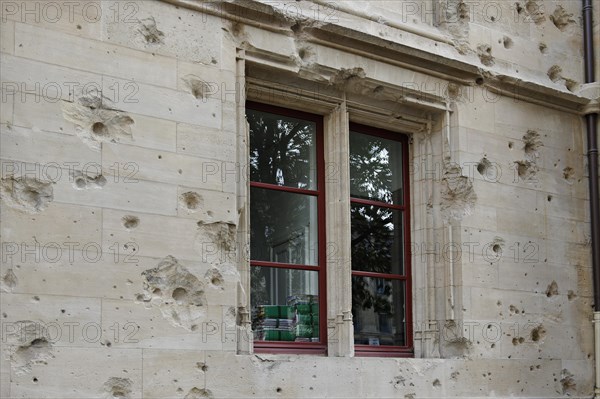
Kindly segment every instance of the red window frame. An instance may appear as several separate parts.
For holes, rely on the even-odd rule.
[[[400,346],[375,346],[360,344],[355,344],[355,356],[376,357],[414,357],[412,317],[412,296],[410,240],[410,193],[408,163],[408,135],[392,132],[385,130],[350,122],[349,131],[400,142],[402,143],[402,176],[404,192],[402,205],[392,204],[380,201],[350,197],[350,204],[372,205],[400,211],[404,222],[403,230],[404,244],[404,275],[351,270],[351,275],[356,276],[380,278],[402,280],[406,282],[405,295],[405,314],[406,336],[406,345]]]
[[[250,181],[249,186],[256,188],[294,193],[313,196],[317,198],[318,252],[318,258],[317,265],[303,265],[255,260],[250,259],[250,267],[258,266],[289,269],[309,270],[318,272],[319,306],[319,342],[258,341],[254,341],[254,353],[281,353],[326,355],[327,351],[326,284],[326,252],[325,205],[325,171],[323,130],[323,116],[276,106],[250,101],[246,101],[246,109],[306,120],[315,123],[316,131],[317,190],[293,188],[274,184]]]

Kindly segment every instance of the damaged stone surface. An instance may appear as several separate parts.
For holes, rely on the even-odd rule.
[[[193,96],[197,99],[206,99],[212,93],[216,91],[212,85],[214,85],[214,82],[210,83],[206,82],[199,77],[192,74],[190,74],[183,77],[182,80],[190,91]]]
[[[460,166],[456,165],[447,166],[442,180],[441,211],[442,215],[446,221],[450,222],[462,220],[462,218],[471,214],[475,205],[477,198],[472,182],[467,176],[463,176]]]
[[[100,189],[106,185],[107,179],[103,175],[99,174],[95,176],[89,176],[80,172],[75,172],[72,176],[73,182],[73,187],[78,190],[95,189]]]
[[[144,291],[137,296],[137,300],[149,307],[158,307],[163,315],[172,325],[192,331],[197,329],[201,319],[206,316],[206,307],[205,284],[194,275],[173,256],[167,256],[155,268],[146,270],[142,274],[144,280]]]
[[[19,177],[9,176],[0,180],[0,195],[3,201],[9,206],[27,213],[37,213],[43,211],[54,198],[53,193],[53,183],[41,181],[33,177]]]
[[[77,134],[87,146],[95,150],[100,150],[100,146],[102,142],[117,142],[121,139],[125,138],[132,139],[131,125],[134,124],[134,120],[126,113],[105,107],[104,103],[105,99],[101,96],[87,96],[78,98],[75,102],[62,102],[62,110],[64,119],[75,124]]]
[[[111,377],[104,383],[103,388],[107,399],[129,399],[131,398],[133,382],[130,378]]]
[[[47,365],[49,360],[54,358],[53,348],[48,338],[48,331],[43,328],[44,324],[38,321],[24,320],[15,323],[11,323],[11,328],[7,330],[4,338],[9,347],[8,355],[9,355],[12,369],[16,375],[21,375],[31,373],[32,367],[40,365]]]
[[[147,44],[154,45],[163,44],[164,33],[158,29],[155,19],[152,17],[148,17],[138,22],[138,26],[137,30]]]
[[[213,398],[213,396],[210,390],[202,389],[200,389],[196,387],[194,387],[188,392],[184,398],[185,399],[196,399],[209,398]]]
[[[13,270],[9,268],[6,272],[2,277],[0,281],[1,285],[0,286],[2,292],[12,292],[12,291],[18,284],[18,279],[16,275],[14,274]]]

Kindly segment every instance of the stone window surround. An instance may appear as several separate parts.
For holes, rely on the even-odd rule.
[[[247,57],[244,50],[238,49],[237,85],[242,88],[237,99],[238,154],[237,163],[247,164],[248,127],[245,118],[245,101],[249,100],[324,115],[326,177],[337,173],[341,181],[349,181],[349,124],[355,122],[409,135],[409,162],[426,162],[430,165],[439,164],[449,160],[454,150],[451,137],[458,135],[456,111],[445,98],[432,98],[429,94],[421,93],[430,100],[419,103],[405,99],[406,113],[399,112],[397,103],[382,102],[348,87],[336,87],[332,89],[326,84],[316,97],[314,81],[299,79],[288,85],[290,71],[271,62],[263,63],[252,57]],[[349,198],[349,186],[328,181],[325,188],[327,209],[326,220],[326,236],[335,237],[337,256],[327,258],[327,310],[328,344],[327,357],[355,357],[351,308],[350,217],[350,201],[338,201],[337,198]],[[454,308],[461,308],[461,292],[451,259],[444,260],[441,267],[430,259],[419,263],[413,253],[412,299],[414,357],[443,357],[438,344],[439,320],[460,320],[459,312],[455,315]],[[451,226],[447,229],[440,229],[441,221],[429,210],[431,202],[438,200],[440,175],[415,176],[410,172],[409,185],[411,189],[411,235],[417,242],[450,242],[452,235],[460,226]],[[249,260],[239,263],[241,281],[238,291],[239,322],[238,328],[245,337],[251,336]],[[249,220],[247,188],[243,178],[238,185],[238,209],[240,216],[239,231],[248,231]],[[238,339],[238,354],[253,354],[252,339]],[[398,94],[406,95],[406,89],[394,87],[387,82],[365,81],[366,85],[376,87],[386,84],[386,89],[397,90]],[[241,237],[238,243],[240,249],[248,246],[248,235]],[[392,106],[395,118],[390,117]],[[420,112],[421,116],[415,116],[415,110]]]

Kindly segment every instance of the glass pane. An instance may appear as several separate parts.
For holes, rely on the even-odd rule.
[[[319,311],[318,272],[314,271],[263,267],[251,267],[251,298],[252,326],[256,341],[280,341],[319,342]]]
[[[316,124],[312,122],[269,113],[251,110],[247,110],[246,114],[250,129],[250,177],[252,181],[274,184],[291,187],[315,190],[317,186],[316,173],[317,166],[316,161]]]
[[[359,344],[375,346],[384,345],[402,346],[406,344],[405,295],[405,282],[400,280],[391,280],[357,276],[352,276],[352,307],[355,344]]]
[[[350,132],[350,174],[351,196],[356,198],[369,199],[395,204],[402,204],[403,200],[402,171],[402,146],[401,142],[355,132]]]
[[[402,211],[382,207],[358,204],[351,204],[352,270],[404,275],[404,247]]]
[[[317,197],[299,194],[252,187],[250,195],[251,211],[250,217],[251,233],[251,240],[250,255],[252,260],[256,260],[309,265],[317,265],[318,253]]]

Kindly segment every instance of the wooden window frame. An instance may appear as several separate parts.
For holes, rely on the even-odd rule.
[[[358,276],[400,280],[406,282],[405,294],[405,307],[406,345],[400,346],[374,346],[359,344],[354,345],[356,356],[373,357],[414,357],[412,316],[412,279],[411,268],[410,193],[408,139],[407,135],[351,122],[349,126],[349,133],[354,132],[395,141],[402,143],[402,179],[404,191],[402,205],[392,204],[383,201],[371,200],[350,197],[350,204],[372,205],[400,211],[402,213],[404,246],[403,256],[404,264],[404,274],[389,274],[351,270],[351,276]]]
[[[324,148],[324,117],[319,115],[252,101],[246,101],[246,109],[250,110],[270,113],[309,121],[315,123],[316,134],[317,185],[316,190],[295,188],[266,183],[250,181],[249,186],[256,188],[308,195],[313,196],[317,198],[318,252],[317,265],[303,265],[255,260],[250,259],[250,267],[270,267],[277,268],[314,271],[318,272],[319,306],[319,342],[259,341],[253,343],[255,353],[273,353],[327,355],[327,325],[326,258],[325,171]]]

